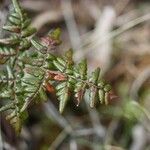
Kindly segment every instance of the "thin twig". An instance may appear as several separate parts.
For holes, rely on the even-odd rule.
[[[61,20],[62,16],[62,14],[58,11],[46,11],[44,12],[39,15],[33,20],[32,25],[34,27],[38,30],[42,28],[42,26],[49,22],[49,23],[53,22],[57,22],[57,21]]]
[[[72,2],[67,0],[63,0],[62,2],[61,0],[61,5],[62,11],[67,27],[69,34],[69,35],[73,49],[78,49],[80,44],[81,44],[80,42],[80,38],[78,37],[80,37],[77,26],[74,16],[72,5]]]
[[[50,99],[49,101],[48,101],[45,103],[43,105],[45,113],[47,116],[47,117],[51,118],[52,117],[55,122],[62,128],[65,129],[66,127],[66,130],[69,134],[72,130],[72,128],[67,120],[61,115],[60,114],[54,106],[51,101]]]
[[[91,48],[93,51],[94,49],[97,45],[103,44],[101,43],[108,41],[106,40],[110,40],[110,39],[115,37],[130,29],[139,24],[146,21],[150,20],[150,13],[149,13],[145,15],[135,19],[125,24],[119,28],[115,30],[104,36],[103,37],[102,39],[100,34],[99,36],[92,39],[87,38],[91,36],[89,34],[86,38],[87,40],[84,44],[83,41],[80,48],[77,52],[76,50],[75,56],[75,59],[78,60],[79,60],[85,56],[89,51],[90,53]],[[82,54],[80,56],[79,54],[82,48],[86,49],[83,52],[82,50]],[[90,40],[91,44],[90,44],[86,47],[85,47]],[[101,38],[102,40],[100,41],[97,39]]]
[[[71,126],[67,120],[62,116],[60,114],[56,109],[52,103],[53,102],[49,101],[48,102],[44,104],[44,108],[45,112],[46,113],[48,117],[52,117],[59,125],[61,127],[64,129],[55,140],[51,145],[49,149],[50,150],[55,150],[63,141],[66,137],[68,135],[72,135],[74,131],[73,130]],[[77,148],[77,144],[75,140],[73,139],[72,138],[74,137],[71,137],[71,139],[74,144]]]
[[[55,140],[48,149],[49,150],[56,150],[64,140],[67,136],[68,135],[66,131],[66,129],[64,129],[57,137]]]
[[[133,141],[130,147],[130,150],[141,150],[145,149],[145,146],[147,142],[146,132],[141,124],[138,124],[134,126],[132,132],[132,137]]]
[[[141,72],[138,76],[133,83],[131,87],[130,94],[131,98],[135,99],[133,100],[138,100],[138,92],[144,82],[148,79],[149,79],[150,75],[150,67],[149,67],[145,69],[143,69],[145,70]]]
[[[98,112],[94,109],[96,108],[91,109],[90,110],[89,105],[87,101],[87,99],[85,96],[85,102],[89,113],[90,119],[94,129],[95,133],[96,134],[101,138],[103,138],[105,135],[106,130],[105,129],[101,124],[100,122]]]
[[[2,118],[1,117],[1,113],[0,115],[0,149],[3,149],[4,147],[4,145],[2,135],[1,122]]]
[[[77,150],[77,144],[75,140],[74,139],[73,137],[70,141],[70,150]]]

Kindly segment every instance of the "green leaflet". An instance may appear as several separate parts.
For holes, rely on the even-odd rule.
[[[57,61],[55,60],[54,59],[53,63],[56,68],[60,71],[63,72],[65,69],[65,67]]]
[[[55,56],[52,54],[48,53],[44,64],[44,68],[51,70],[55,70],[56,68],[54,64],[53,65],[53,60],[56,60],[56,56]]]
[[[104,90],[105,92],[109,92],[111,90],[111,86],[108,84],[107,83],[104,87]]]
[[[41,44],[37,39],[33,38],[31,40],[32,45],[39,51],[40,51],[40,52],[45,54],[46,52],[46,47]]]
[[[20,50],[25,50],[30,48],[31,46],[31,44],[29,40],[27,39],[23,39],[20,43]]]
[[[57,29],[50,31],[49,36],[53,37],[55,39],[59,39],[61,34],[61,32],[60,28],[57,28]]]
[[[27,18],[21,25],[22,29],[24,29],[28,27],[31,23],[31,19],[29,19]]]
[[[44,102],[48,100],[47,94],[46,94],[44,89],[41,87],[39,91],[39,95],[41,100]]]
[[[45,72],[40,68],[39,67],[26,65],[25,72],[26,72],[31,75],[35,77],[40,79],[40,81],[43,77]]]
[[[10,125],[11,123],[14,128],[18,136],[18,133],[19,135],[21,130],[22,124],[21,117],[16,117],[18,116],[14,117],[14,118],[10,120]]]
[[[49,37],[50,38],[55,41],[56,45],[59,45],[61,42],[60,38],[61,32],[62,31],[58,28],[54,30],[51,30],[48,35]]]
[[[11,32],[19,33],[20,31],[20,27],[18,26],[5,25],[4,27],[3,25],[3,29]]]
[[[5,86],[2,90],[1,88],[0,97],[0,98],[5,99],[11,99],[12,95],[12,90],[10,89],[8,90],[7,88],[9,87],[6,88]]]
[[[75,85],[75,89],[74,89],[76,100],[77,98],[77,105],[78,107],[80,103],[84,96],[86,89],[87,84],[82,82],[77,82]]]
[[[68,82],[74,86],[77,82],[76,79],[70,77],[68,80]]]
[[[19,117],[19,114],[16,111],[12,111],[10,114],[6,116],[6,119],[10,121],[10,123],[13,127],[18,135],[19,134],[21,130],[22,122],[21,119],[23,119],[23,117],[22,118],[21,117]],[[21,114],[20,115],[21,115]]]
[[[0,74],[0,85],[4,83],[6,83],[13,80],[13,78],[7,78],[9,77],[3,74]]]
[[[10,120],[14,118],[16,116],[17,112],[16,110],[13,110],[11,113],[6,116],[6,120]]]
[[[23,95],[21,94],[25,91],[25,87],[20,83],[22,82],[20,82],[16,84],[15,91],[16,94],[20,94]],[[25,85],[26,85],[26,84],[25,83]]]
[[[109,96],[109,91],[111,90],[111,86],[108,84],[106,84],[104,80],[101,80],[98,82],[98,86],[100,87],[98,94],[99,92],[99,99],[101,104],[105,103],[107,105],[108,104]]]
[[[66,65],[66,63],[64,59],[60,57],[57,57],[57,61],[63,66],[65,67]]]
[[[64,94],[66,90],[66,84],[65,87],[62,88],[58,90],[56,94],[58,97]]]
[[[72,65],[74,64],[73,57],[73,51],[74,50],[70,49],[69,50],[65,52],[65,54],[64,58],[66,61],[67,65],[67,69],[73,70],[72,69]]]
[[[67,83],[68,82],[63,82],[59,84],[56,86],[57,93],[56,94],[59,100],[59,110],[61,114],[63,112],[69,98],[70,97],[69,92],[69,88],[70,88]]]
[[[104,88],[105,82],[103,79],[99,79],[98,84],[98,85],[100,88]]]
[[[59,112],[62,113],[63,113],[65,107],[69,98],[69,90],[67,87],[64,91],[64,93],[59,97],[58,98],[60,99],[59,106]]]
[[[32,85],[37,86],[40,84],[40,79],[39,79],[34,76],[30,74],[26,73],[22,79],[22,83],[23,81],[24,83]]]
[[[48,61],[45,61],[44,65],[42,66],[46,69],[51,70],[55,70],[55,67],[52,62]]]
[[[37,91],[37,87],[32,85],[29,85],[25,84],[27,85],[24,89],[25,92],[31,93],[35,93]]]
[[[74,69],[74,74],[76,78],[81,77],[81,79],[86,80],[87,76],[87,64],[86,60],[82,60]]]
[[[14,78],[13,73],[13,71],[10,66],[7,65],[7,74],[8,78],[11,78],[9,79]]]
[[[90,106],[92,109],[95,105],[97,97],[97,88],[96,88],[92,86],[90,89],[89,100],[90,98]]]
[[[84,78],[82,79],[86,78],[87,72],[87,64],[86,60],[84,60],[80,62],[79,65],[79,69],[78,67],[79,71],[80,75],[81,73],[81,78]]]
[[[93,84],[93,85],[90,86],[90,91],[89,96],[90,102],[90,106],[92,109],[95,105],[98,94],[98,89],[95,87],[99,84],[98,83],[100,72],[100,68],[97,68],[96,70],[92,72],[90,79],[89,77],[89,82]]]
[[[56,89],[57,91],[64,88],[66,86],[66,82],[63,82],[59,84],[56,86]]]
[[[10,14],[12,15],[10,16],[16,17],[14,18],[20,19],[20,15],[18,13],[14,12]]]
[[[69,67],[71,67],[70,64],[69,60],[70,62],[69,58],[65,57],[64,58],[64,59],[60,57],[57,57],[56,60],[53,60],[53,63],[56,68],[62,72],[67,72],[65,73],[72,74],[73,73],[71,69],[73,69]]]
[[[23,38],[28,37],[32,35],[36,32],[36,29],[31,27],[29,27],[25,29],[21,32],[21,34]]]
[[[89,82],[91,82],[97,85],[97,83],[99,78],[100,72],[100,68],[98,68],[93,72],[92,73],[92,74],[90,78],[89,77]]]
[[[12,0],[15,11],[15,12],[19,14],[22,19],[22,12],[20,6],[18,2],[18,0]]]
[[[71,69],[66,69],[65,71],[68,75],[72,75],[73,74],[73,70]]]
[[[0,112],[1,112],[14,108],[14,103],[12,101],[11,103],[4,106],[0,108]]]
[[[103,104],[105,100],[105,92],[101,89],[100,88],[98,92],[99,94],[99,99],[101,104]]]
[[[13,36],[8,37],[10,38],[1,39],[0,41],[0,45],[7,45],[8,48],[8,44],[10,47],[10,45],[14,45],[19,43],[20,41],[19,37],[15,35]]]
[[[35,67],[33,66],[38,67],[42,66],[43,62],[43,58],[36,58],[35,56],[35,58],[31,56],[23,55],[24,56],[20,56],[18,59],[22,62],[27,65],[29,65]]]
[[[10,121],[10,123],[13,127],[15,130],[17,135],[19,135],[21,131],[21,128],[23,123],[26,119],[28,116],[28,115],[27,111],[21,112],[23,113],[18,113],[13,111],[11,114],[6,117],[6,119]]]
[[[8,19],[11,24],[13,25],[20,26],[21,22],[21,20],[17,18],[10,15]]]
[[[50,54],[47,54],[46,60],[48,61],[52,61],[56,59],[56,55],[55,57],[54,55],[49,53]]]
[[[66,60],[72,64],[73,60],[73,50],[71,49],[67,50],[65,53],[65,57],[63,58],[68,59]]]
[[[16,45],[14,44],[19,44],[20,40],[20,37],[16,35],[12,35],[11,37],[10,35],[9,46],[11,44]]]
[[[105,94],[105,104],[108,105],[109,95],[109,93],[107,91]]]
[[[0,56],[7,57],[8,56],[12,56],[16,55],[16,53],[15,49],[12,48],[7,46],[0,46]]]

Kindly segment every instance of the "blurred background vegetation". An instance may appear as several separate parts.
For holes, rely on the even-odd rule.
[[[76,107],[73,97],[69,102],[63,116],[58,113],[58,101],[55,95],[48,93],[50,99],[44,104],[32,105],[29,109],[29,118],[25,123],[21,135],[17,137],[8,122],[1,115],[1,127],[0,146],[4,146],[6,150],[90,150],[150,150],[150,77],[150,0],[61,0],[20,0],[22,5],[32,19],[32,25],[38,29],[38,37],[43,36],[53,28],[60,27],[62,31],[62,45],[52,53],[61,54],[72,46],[74,53],[74,58],[76,62],[84,58],[88,58],[88,64],[90,68],[90,72],[95,68],[101,66],[103,77],[111,84],[113,89],[112,93],[118,97],[109,102],[108,106],[101,105],[98,103],[95,109],[88,108],[86,97],[79,107]],[[0,0],[0,37],[4,37],[8,34],[1,30],[6,20],[9,10],[13,8],[10,0]]]

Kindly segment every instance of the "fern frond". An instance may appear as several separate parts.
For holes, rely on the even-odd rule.
[[[89,96],[90,106],[94,107],[96,103],[96,99],[99,99],[101,103],[107,104],[109,97],[110,85],[105,83],[100,77],[100,69],[98,68],[89,75],[88,76],[87,64],[86,60],[81,61],[79,64],[75,64],[73,60],[73,52],[70,48],[63,56],[56,56],[51,53],[51,50],[54,50],[57,46],[61,44],[60,35],[60,29],[51,30],[46,37],[38,38],[33,34],[36,32],[36,29],[30,26],[31,21],[26,14],[19,4],[17,0],[12,0],[14,8],[10,14],[7,22],[3,29],[10,32],[10,36],[5,39],[0,39],[0,62],[3,66],[3,72],[0,77],[0,97],[4,100],[6,99],[8,103],[4,105],[0,108],[0,112],[6,111],[7,117],[6,117],[10,122],[18,134],[24,121],[28,117],[27,110],[28,106],[33,102],[38,102],[47,100],[47,96],[46,92],[55,92],[58,98],[59,102],[59,110],[61,114],[63,112],[71,96],[74,94],[77,101],[77,107],[84,98],[87,89],[89,92]]]

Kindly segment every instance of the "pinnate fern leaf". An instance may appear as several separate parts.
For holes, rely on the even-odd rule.
[[[57,97],[59,101],[59,109],[60,113],[63,113],[68,101],[71,100],[71,96],[75,95],[74,96],[77,102],[77,107],[82,102],[87,89],[89,92],[89,98],[90,106],[93,107],[96,105],[96,99],[99,99],[100,102],[107,104],[109,97],[109,92],[111,89],[110,85],[104,82],[101,78],[100,73],[100,69],[98,68],[91,73],[91,75],[88,75],[87,64],[86,60],[82,60],[79,64],[75,64],[73,60],[73,50],[69,49],[63,56],[56,56],[52,54],[52,50],[55,50],[58,45],[61,44],[60,35],[61,34],[60,29],[51,30],[46,36],[41,38],[37,38],[34,34],[37,30],[30,25],[31,21],[26,14],[19,4],[17,0],[12,0],[14,8],[8,17],[6,25],[2,28],[10,32],[10,36],[5,39],[0,39],[0,65],[3,65],[0,68],[0,99],[5,100],[5,103],[1,103],[0,112],[6,111],[6,119],[10,121],[10,122],[18,134],[21,130],[22,125],[27,116],[28,116],[27,109],[31,103],[45,101],[48,99],[47,92],[55,92]]]

